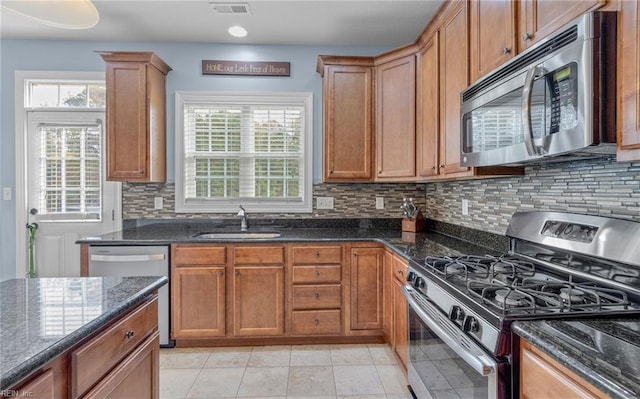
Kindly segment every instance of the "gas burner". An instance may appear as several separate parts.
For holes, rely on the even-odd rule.
[[[467,268],[463,263],[457,262],[450,262],[450,263],[446,265],[444,270],[446,274],[462,274],[466,272],[467,272]]]
[[[513,307],[520,307],[527,306],[527,296],[524,294],[514,290],[507,288],[503,289],[499,289],[495,291],[495,299],[498,303]]]
[[[585,292],[579,289],[569,287],[565,287],[560,289],[560,296],[565,303],[573,304],[580,303],[585,303]]]

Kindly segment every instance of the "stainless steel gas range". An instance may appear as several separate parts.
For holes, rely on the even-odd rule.
[[[517,397],[517,382],[513,372],[514,364],[510,324],[516,320],[571,319],[617,316],[623,317],[640,315],[640,223],[617,219],[556,212],[520,212],[513,215],[506,234],[510,240],[510,252],[499,256],[428,257],[419,263],[412,262],[404,290],[409,306],[409,381],[414,397],[421,399],[435,397],[487,398],[504,398]]]

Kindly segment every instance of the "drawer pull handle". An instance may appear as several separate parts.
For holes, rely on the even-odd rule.
[[[320,272],[318,271],[315,272],[316,277],[320,277]]]
[[[317,300],[321,299],[320,298],[320,297],[319,293],[315,293],[315,295],[314,295]]]
[[[133,338],[135,334],[134,330],[130,330],[125,332],[124,337],[128,339],[132,339]]]
[[[404,273],[405,272],[401,269],[398,269],[397,272],[398,274],[403,275]]]
[[[317,326],[320,324],[320,321],[317,319],[314,320],[314,325]]]

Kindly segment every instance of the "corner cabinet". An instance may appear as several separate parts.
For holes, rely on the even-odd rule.
[[[323,78],[323,178],[324,182],[373,181],[373,116],[373,58],[365,57],[319,56],[317,70]]]
[[[98,52],[106,63],[106,155],[107,180],[112,181],[141,182],[164,182],[166,178],[166,75],[172,69],[153,52]]]
[[[399,181],[404,180],[415,181],[416,160],[415,153],[416,136],[415,125],[416,118],[415,109],[416,47],[412,45],[376,58],[376,94],[375,98],[376,118],[375,130],[376,134],[376,181]]]

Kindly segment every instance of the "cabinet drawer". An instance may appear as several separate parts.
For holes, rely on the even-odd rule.
[[[304,264],[321,264],[342,263],[342,246],[306,246],[304,247],[293,247],[293,264],[297,265]]]
[[[293,283],[337,283],[341,282],[341,265],[327,265],[325,266],[294,266],[293,269],[293,278],[292,276]]]
[[[284,246],[262,246],[258,247],[234,247],[234,257],[236,265],[241,264],[245,265],[254,264],[258,265],[271,264],[280,264],[284,263]]]
[[[404,261],[398,258],[394,257],[394,260],[392,266],[392,271],[395,278],[401,282],[405,282],[406,280],[406,276],[408,272],[408,264]]]
[[[157,326],[158,308],[157,299],[154,299],[104,331],[85,345],[71,353],[71,389],[72,399],[80,396],[147,337]]]
[[[172,248],[173,253],[172,260],[173,265],[177,267],[185,265],[222,265],[226,264],[226,248],[223,246],[208,246],[204,245],[192,246],[179,246],[177,245]]]
[[[292,326],[293,334],[311,335],[318,334],[340,334],[342,329],[341,326],[341,311],[337,309],[335,310],[296,311],[293,311],[293,319]]]
[[[299,286],[293,286],[293,309],[322,309],[341,308],[341,287],[340,283],[335,285],[321,285]]]

